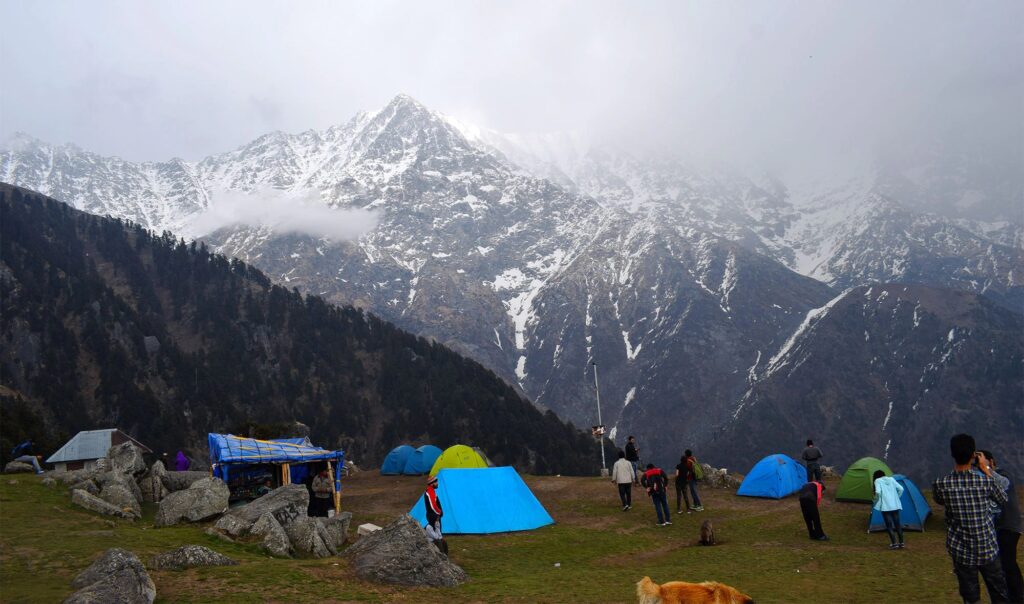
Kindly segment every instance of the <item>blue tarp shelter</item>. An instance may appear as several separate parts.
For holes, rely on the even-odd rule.
[[[387,455],[381,467],[380,472],[383,475],[402,475],[409,457],[415,453],[416,449],[408,445],[400,445],[391,450]]]
[[[309,464],[319,462],[331,462],[333,466],[335,493],[339,493],[341,471],[344,464],[344,452],[339,450],[331,451],[314,446],[306,439],[287,439],[265,440],[240,437],[234,435],[210,433],[208,437],[212,473],[230,486],[233,484],[232,480],[259,466],[273,466],[288,467],[288,473],[281,472],[275,479],[275,484],[301,483],[309,473]]]
[[[930,506],[915,484],[907,476],[896,474],[892,477],[903,486],[904,490],[901,496],[902,508],[900,512],[900,523],[904,530],[924,531],[924,525],[927,518],[931,513]],[[868,532],[885,531],[885,524],[881,512],[873,508],[869,521]]]
[[[424,445],[415,450],[412,454],[409,455],[402,473],[406,475],[423,475],[429,473],[437,459],[442,453],[441,449],[432,445]]]
[[[513,468],[507,466],[490,468],[442,469],[438,474],[438,494],[444,514],[442,520],[442,532],[449,534],[484,534],[530,530],[555,523],[551,517]],[[409,514],[422,525],[426,526],[426,516],[423,495],[419,495]]]
[[[806,471],[804,467],[788,456],[783,454],[774,454],[763,458],[749,471],[737,491],[737,495],[781,499],[799,490],[806,482]]]

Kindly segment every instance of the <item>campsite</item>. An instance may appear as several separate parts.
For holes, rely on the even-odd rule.
[[[73,506],[62,488],[44,487],[36,476],[16,475],[0,480],[0,579],[3,601],[52,602],[68,596],[70,580],[104,550],[115,546],[132,550],[142,559],[187,543],[204,545],[239,561],[239,566],[178,571],[149,571],[158,589],[158,602],[358,601],[385,602],[568,602],[635,602],[635,583],[646,574],[657,580],[718,580],[741,588],[761,602],[794,602],[813,594],[816,600],[840,602],[919,601],[955,601],[956,582],[949,573],[941,508],[935,506],[923,533],[908,533],[908,549],[895,552],[885,549],[885,533],[867,533],[870,505],[834,501],[838,481],[830,478],[821,516],[832,542],[809,542],[794,496],[780,499],[740,497],[733,490],[704,488],[705,513],[674,515],[672,527],[657,527],[651,505],[639,494],[630,513],[620,512],[613,486],[598,477],[521,476],[555,523],[535,530],[484,535],[450,535],[451,558],[468,572],[469,581],[457,588],[409,588],[379,585],[356,579],[344,556],[321,559],[272,559],[252,545],[229,543],[203,533],[208,524],[153,528],[154,505],[145,504],[142,519],[132,522],[100,516]],[[368,522],[384,525],[407,511],[422,497],[425,476],[381,476],[378,471],[366,471],[342,478],[342,508],[353,513],[353,525]],[[696,544],[701,520],[714,522],[720,545],[702,548]]]

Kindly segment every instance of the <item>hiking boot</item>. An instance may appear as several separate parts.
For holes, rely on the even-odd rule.
[[[694,512],[695,511],[701,512],[704,511],[704,507],[702,506],[698,506],[694,508]]]
[[[672,525],[673,523],[671,521],[667,521],[666,520],[665,525]]]
[[[815,540],[822,541],[827,541],[831,540],[825,535],[823,535],[819,537]]]
[[[889,549],[894,550],[899,548],[900,546],[900,545],[895,543],[891,543],[889,546]]]
[[[665,526],[665,523],[656,523],[657,526],[661,527]]]
[[[623,513],[624,512],[628,511],[629,507],[630,506],[623,506],[622,509]]]
[[[681,514],[684,512],[681,510],[677,510],[677,514]]]
[[[899,549],[905,549],[905,543],[899,543],[898,546]]]
[[[629,511],[631,509],[631,505],[626,505],[625,507],[625,511]]]

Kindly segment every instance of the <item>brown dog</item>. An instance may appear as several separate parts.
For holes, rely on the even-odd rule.
[[[705,546],[711,546],[716,544],[716,541],[713,526],[710,520],[704,520],[700,529],[700,537],[699,544]]]
[[[660,585],[653,582],[650,578],[645,576],[637,585],[638,604],[755,604],[753,599],[732,587],[716,582],[690,583],[677,581],[670,582]]]

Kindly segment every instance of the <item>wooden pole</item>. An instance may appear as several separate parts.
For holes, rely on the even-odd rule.
[[[333,466],[331,461],[327,461],[327,467],[330,480],[333,504],[336,516],[340,514],[340,494],[337,490]]]
[[[281,481],[282,486],[291,484],[290,473],[290,464],[285,463],[281,465],[282,476]]]

